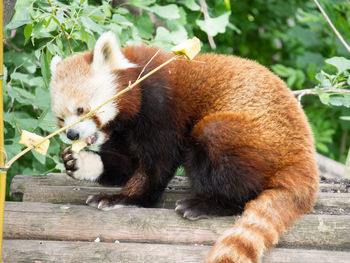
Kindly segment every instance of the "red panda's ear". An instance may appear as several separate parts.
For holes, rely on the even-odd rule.
[[[55,73],[57,64],[62,60],[60,56],[56,55],[52,58],[50,65],[50,67],[51,75],[53,75]]]
[[[98,71],[106,69],[106,67],[110,70],[119,69],[123,69],[127,68],[134,67],[134,64],[130,63],[124,56],[121,51],[118,43],[113,33],[109,31],[101,35],[99,39],[98,39],[94,48],[94,54],[93,59],[92,66],[95,71]]]

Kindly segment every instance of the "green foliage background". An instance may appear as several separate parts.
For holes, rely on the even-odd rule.
[[[53,55],[58,54],[63,57],[71,55],[66,37],[74,52],[92,49],[99,35],[111,29],[118,37],[121,45],[145,43],[158,46],[166,50],[190,37],[198,36],[202,43],[202,52],[213,52],[208,42],[208,34],[212,35],[217,46],[216,53],[234,54],[259,61],[285,79],[291,89],[316,88],[319,97],[309,96],[304,97],[302,102],[315,134],[317,151],[344,163],[350,141],[347,135],[350,126],[346,116],[350,116],[348,95],[323,93],[321,88],[347,87],[350,65],[349,60],[345,59],[349,54],[336,37],[312,1],[293,0],[289,1],[265,0],[230,1],[226,0],[207,1],[210,19],[206,23],[198,0],[148,0],[114,1],[113,5],[108,1],[93,1],[79,0],[65,1],[51,0],[53,7],[46,1],[18,0],[12,20],[5,28],[5,44],[4,57],[5,69],[4,92],[5,146],[8,160],[23,148],[18,143],[21,128],[43,135],[47,135],[56,129],[56,121],[50,111],[50,102],[48,89],[50,77],[49,65]],[[59,157],[63,143],[68,143],[64,134],[52,139],[47,157],[31,152],[15,163],[9,172],[8,181],[16,174],[40,174],[64,170]],[[319,1],[345,39],[350,41],[350,6],[346,0],[324,0]]]

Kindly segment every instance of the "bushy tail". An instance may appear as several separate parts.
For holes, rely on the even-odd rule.
[[[255,263],[260,262],[264,251],[277,243],[280,236],[292,223],[303,214],[310,211],[315,201],[318,188],[318,177],[315,162],[305,162],[310,167],[305,167],[305,163],[301,166],[291,166],[287,169],[281,170],[271,179],[265,191],[260,194],[257,199],[251,201],[247,204],[242,216],[236,222],[232,229],[227,230],[217,241],[206,260],[206,263]]]

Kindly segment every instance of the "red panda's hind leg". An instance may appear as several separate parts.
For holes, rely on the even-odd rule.
[[[245,143],[248,137],[249,141],[253,140],[250,130],[246,130],[247,119],[241,114],[236,114],[229,112],[222,112],[209,115],[202,119],[193,129],[191,136],[192,141],[186,156],[184,165],[186,173],[191,181],[193,189],[196,195],[194,198],[182,200],[177,202],[176,211],[189,219],[195,219],[217,215],[217,216],[232,215],[242,213],[245,204],[249,201],[257,197],[262,190],[265,171],[262,168],[259,159],[263,159],[264,151],[257,153],[256,149],[249,148]]]

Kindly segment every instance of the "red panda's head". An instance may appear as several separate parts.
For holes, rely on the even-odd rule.
[[[118,86],[116,82],[115,76],[112,72],[116,70],[130,68],[135,66],[126,59],[121,51],[113,33],[107,32],[102,35],[97,41],[93,51],[77,54],[69,57],[63,60],[57,56],[52,59],[50,67],[52,78],[51,76],[50,88],[52,111],[57,118],[59,126],[65,126],[77,120],[84,115],[101,104],[109,98],[116,94]],[[93,118],[88,119],[73,126],[67,130],[67,137],[72,140],[82,139],[86,139],[89,144],[94,144],[101,145],[106,139],[106,134],[101,130],[109,122],[116,118],[119,112],[117,102],[110,102],[100,109]]]

